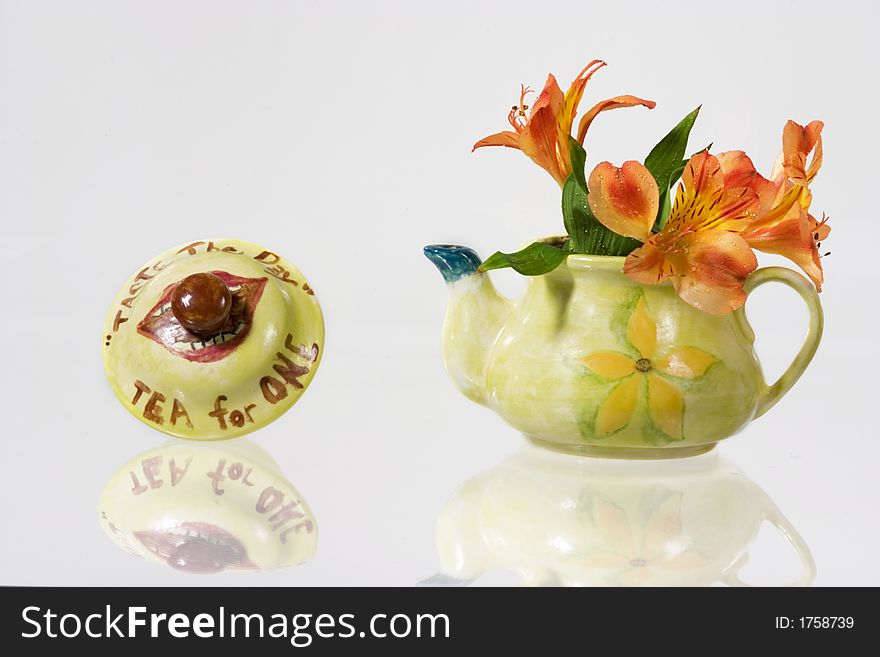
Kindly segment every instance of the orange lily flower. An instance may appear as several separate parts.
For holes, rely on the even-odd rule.
[[[739,150],[719,155],[725,182],[751,188],[759,198],[757,218],[741,233],[749,246],[760,251],[781,255],[790,259],[806,273],[820,292],[824,278],[819,252],[820,243],[828,237],[830,230],[825,217],[819,221],[809,213],[812,197],[809,187],[821,167],[823,157],[821,134],[823,123],[815,120],[805,127],[789,120],[783,131],[783,149],[771,180],[764,179],[755,169],[750,159]],[[810,152],[813,158],[807,162]]]
[[[750,247],[764,252],[777,254],[788,258],[800,267],[814,283],[817,291],[821,291],[824,277],[819,250],[822,241],[826,239],[830,232],[826,216],[820,222],[811,214],[796,203],[781,220],[774,222],[758,222],[742,233]]]
[[[591,208],[599,220],[611,230],[617,230],[623,219],[630,224],[627,234],[635,236],[639,230],[648,240],[628,256],[624,265],[624,273],[637,282],[645,284],[659,284],[670,279],[681,299],[694,306],[714,314],[726,314],[743,305],[745,298],[743,284],[747,276],[758,267],[756,257],[739,232],[754,221],[759,198],[752,188],[726,184],[719,160],[707,152],[701,152],[690,159],[684,171],[671,212],[663,229],[655,234],[645,233],[650,208],[656,208],[659,198],[657,184],[630,185],[625,194],[614,190],[617,177],[602,174],[611,165],[600,164],[590,177],[589,198]],[[636,162],[625,164],[632,178],[645,180],[652,178],[646,167]]]
[[[480,140],[473,146],[473,150],[487,146],[501,146],[518,149],[543,168],[562,186],[572,172],[569,147],[569,141],[575,116],[587,83],[594,73],[607,64],[602,60],[593,60],[581,71],[564,95],[553,74],[548,75],[545,85],[531,109],[525,102],[526,95],[532,91],[528,87],[522,86],[519,104],[513,106],[508,115],[508,120],[513,129],[497,133]],[[655,102],[631,96],[619,96],[598,103],[586,113],[579,124],[577,139],[582,145],[588,129],[594,118],[603,111],[624,107],[640,105],[653,109]]]

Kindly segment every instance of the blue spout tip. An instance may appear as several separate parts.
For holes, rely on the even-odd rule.
[[[423,251],[426,257],[435,265],[442,275],[446,283],[450,284],[460,279],[475,273],[482,262],[479,256],[470,248],[457,245],[430,245],[424,247]]]

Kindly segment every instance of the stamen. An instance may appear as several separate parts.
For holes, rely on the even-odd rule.
[[[508,120],[512,127],[519,133],[524,128],[528,121],[526,111],[530,108],[525,102],[526,95],[530,93],[534,93],[532,89],[524,85],[521,85],[521,91],[520,100],[518,105],[513,105],[508,115]]]

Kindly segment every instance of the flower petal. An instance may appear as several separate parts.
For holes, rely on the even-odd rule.
[[[599,407],[596,418],[596,434],[601,435],[606,435],[614,432],[626,426],[631,419],[642,377],[633,375],[624,379],[613,389]]]
[[[582,362],[594,373],[604,378],[616,380],[635,372],[633,359],[626,355],[616,352],[596,352],[583,358]]]
[[[821,292],[824,275],[818,251],[818,243],[828,236],[830,228],[825,221],[819,222],[799,206],[794,206],[786,218],[774,224],[768,225],[759,222],[742,234],[751,247],[760,251],[784,256],[799,266],[812,280],[817,290]]]
[[[799,208],[807,209],[812,198],[808,188],[786,182],[786,186],[770,210],[759,217],[745,228],[742,232],[748,232],[753,230],[771,228],[788,217],[795,216],[799,213]]]
[[[799,185],[808,185],[816,176],[821,166],[823,158],[821,135],[824,124],[820,121],[813,121],[805,127],[789,119],[783,131],[783,148],[784,158],[783,163],[786,173],[791,180]],[[813,158],[809,166],[807,166],[807,157],[813,151]]]
[[[656,324],[649,314],[644,294],[639,299],[628,321],[627,332],[628,341],[639,351],[641,357],[649,359],[653,358],[656,347]]]
[[[746,297],[743,287],[746,277],[757,268],[757,259],[748,244],[740,235],[724,230],[713,230],[691,234],[679,241],[683,254],[669,257],[674,273],[672,280],[678,294],[684,301],[697,308],[713,314],[725,315],[742,306]]]
[[[681,235],[689,232],[719,229],[730,230],[740,230],[754,221],[757,215],[758,198],[755,191],[747,187],[725,187],[724,177],[719,159],[703,150],[689,159],[682,176],[682,183],[677,190],[675,202],[663,230],[668,234]]]
[[[528,119],[519,136],[519,143],[521,150],[537,164],[550,173],[559,184],[563,185],[569,174],[571,167],[567,141],[563,148],[559,148],[557,127],[558,117],[562,114],[564,103],[564,96],[553,74],[548,76],[543,90],[535,101]]]
[[[626,161],[620,169],[608,162],[603,162],[596,166],[590,175],[588,183],[589,191],[588,202],[594,214],[606,227],[618,234],[637,239],[644,242],[650,237],[652,227],[656,218],[659,205],[659,191],[655,180],[648,169],[637,161]]]
[[[652,512],[647,521],[644,528],[642,554],[643,559],[652,561],[663,554],[671,541],[680,541],[681,529],[680,515],[681,511],[681,493],[672,494]]]
[[[639,284],[654,285],[671,279],[678,294],[684,301],[697,308],[715,314],[726,314],[743,305],[746,296],[743,287],[745,278],[757,268],[757,260],[748,243],[738,234],[724,230],[710,230],[690,233],[679,239],[673,239],[671,248],[664,240],[668,238],[662,233],[655,235],[643,246],[629,254],[624,264],[624,273]]]
[[[680,572],[698,570],[707,566],[712,562],[695,551],[687,550],[674,555],[654,561],[652,565],[659,569],[675,571]]]
[[[653,109],[657,104],[653,101],[644,99],[630,95],[620,95],[600,102],[596,104],[582,116],[578,127],[577,140],[583,145],[585,136],[593,120],[602,112],[620,108],[624,108],[638,106],[643,106],[649,109]]]
[[[817,141],[812,159],[809,167],[806,172],[806,181],[809,183],[813,181],[817,175],[823,162],[823,149],[821,135]],[[820,122],[812,122],[815,123],[822,123]]]
[[[702,350],[692,347],[683,346],[674,348],[663,358],[655,362],[654,368],[674,377],[692,379],[702,376],[711,365],[718,361],[715,357]]]
[[[660,248],[661,236],[655,235],[646,242],[643,246],[636,249],[628,255],[625,261],[623,271],[631,279],[641,284],[654,285],[664,282],[673,274],[671,263],[667,260],[664,250]]]
[[[690,158],[682,173],[682,179],[683,187],[691,191],[696,196],[713,194],[723,190],[724,178],[719,160],[707,151],[702,151]]]
[[[813,216],[808,214],[808,226],[810,226],[810,231],[816,240],[820,242],[825,241],[831,233],[831,227],[828,223],[828,217],[823,215],[823,219],[820,221],[816,220]]]
[[[513,131],[503,131],[486,137],[475,143],[472,149],[472,152],[479,148],[489,146],[501,146],[520,149],[519,140],[519,135]]]
[[[560,144],[564,143],[567,144],[571,131],[575,114],[584,92],[587,83],[594,73],[608,64],[601,60],[594,60],[585,66],[571,84],[565,95],[563,111],[560,116],[559,125],[559,134]]]
[[[635,556],[635,538],[630,524],[624,511],[616,505],[603,499],[599,498],[594,500],[593,507],[593,518],[596,528],[608,546],[620,554],[631,559]]]
[[[619,570],[629,566],[630,559],[620,554],[612,552],[597,552],[582,558],[578,563],[586,567],[611,570]]]
[[[784,179],[767,180],[757,172],[752,161],[745,152],[737,150],[724,152],[716,155],[721,167],[725,187],[736,188],[751,188],[755,193],[758,200],[758,216],[766,213],[774,204],[780,194]]]
[[[684,411],[684,401],[682,395],[676,388],[656,374],[650,373],[648,377],[648,407],[650,416],[657,427],[665,433],[674,439],[680,439],[684,436],[682,427]]]
[[[626,587],[642,587],[647,585],[655,576],[650,567],[642,565],[634,567],[620,575],[619,580],[621,586]]]

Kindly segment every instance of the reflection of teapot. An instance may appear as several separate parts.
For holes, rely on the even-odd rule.
[[[443,352],[446,368],[457,387],[472,400],[487,405],[536,444],[575,453],[624,458],[660,458],[704,453],[774,405],[799,378],[815,352],[822,332],[822,310],[813,286],[801,275],[778,266],[758,270],[747,278],[746,291],[773,280],[793,288],[806,302],[811,316],[808,336],[794,362],[774,385],[766,385],[753,349],[754,335],[742,309],[721,317],[697,310],[680,299],[670,283],[653,286],[638,285],[622,274],[623,258],[572,254],[553,272],[530,278],[524,296],[513,303],[497,293],[487,274],[476,271],[481,259],[471,250],[461,246],[428,246],[424,253],[440,270],[449,285],[449,303],[443,335]]]
[[[268,570],[302,563],[314,554],[317,541],[317,529],[314,517],[297,490],[284,478],[277,465],[266,453],[248,441],[241,440],[233,444],[172,443],[136,456],[117,471],[102,491],[99,507],[101,525],[111,539],[132,554],[188,572],[213,573],[225,571]]]
[[[747,561],[748,549],[764,520],[778,527],[802,560],[803,576],[792,585],[810,585],[815,575],[815,566],[808,547],[766,494],[729,462],[714,455],[670,462],[628,462],[571,457],[527,446],[489,471],[467,481],[456,492],[438,518],[437,541],[443,576],[468,581],[493,568],[516,570],[529,585],[652,586],[729,584],[742,585],[737,574]]]

